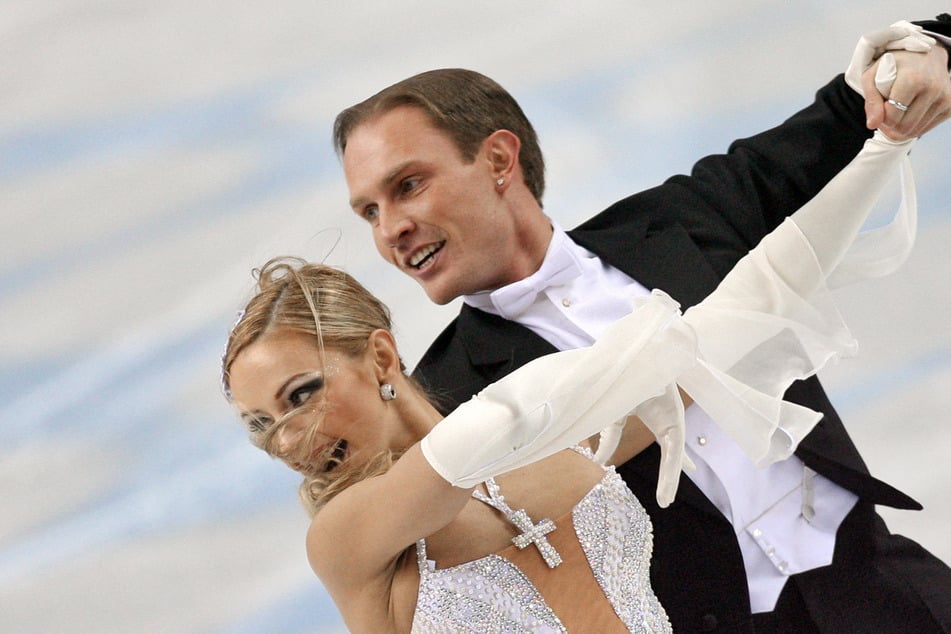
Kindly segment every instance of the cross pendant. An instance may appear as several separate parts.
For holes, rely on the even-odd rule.
[[[537,525],[533,525],[532,520],[524,510],[521,509],[510,514],[509,519],[522,533],[514,537],[512,541],[520,550],[534,544],[549,568],[554,568],[563,562],[560,555],[548,541],[546,535],[556,529],[555,524],[549,519],[542,519]]]

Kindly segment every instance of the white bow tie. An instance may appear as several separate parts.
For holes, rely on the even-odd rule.
[[[495,308],[502,317],[511,320],[515,320],[530,307],[540,293],[549,288],[561,286],[570,282],[583,274],[581,266],[572,250],[561,244],[549,252],[538,271],[524,279],[496,290],[490,297]]]

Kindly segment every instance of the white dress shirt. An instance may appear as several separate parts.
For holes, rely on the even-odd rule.
[[[697,405],[686,409],[687,452],[698,468],[686,474],[733,525],[744,561],[753,613],[772,611],[789,576],[832,563],[836,531],[857,500],[857,496],[810,470],[795,456],[762,469],[757,468],[733,440]],[[589,346],[609,324],[631,311],[633,298],[650,294],[648,289],[572,241],[554,221],[554,232],[543,263],[534,275],[494,291],[464,296],[466,304],[524,325],[560,350]]]

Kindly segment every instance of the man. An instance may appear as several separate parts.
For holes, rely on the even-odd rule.
[[[590,344],[607,325],[630,310],[630,298],[660,287],[687,308],[707,295],[731,267],[764,235],[811,197],[854,156],[869,134],[866,123],[900,139],[919,135],[951,116],[951,82],[947,77],[948,52],[938,45],[927,54],[895,53],[900,70],[886,102],[874,91],[873,68],[862,77],[866,103],[839,77],[820,90],[814,103],[777,128],[733,144],[728,154],[701,159],[690,176],[677,176],[658,187],[619,201],[568,234],[543,214],[544,168],[535,133],[514,99],[487,77],[461,70],[430,71],[401,82],[338,115],[334,132],[355,211],[372,225],[375,244],[384,258],[418,281],[433,301],[442,304],[462,295],[465,303],[458,318],[436,339],[415,372],[448,411],[491,382],[539,355]],[[653,518],[655,544],[652,583],[677,631],[784,632],[951,631],[951,570],[914,543],[888,533],[873,507],[921,508],[913,499],[871,476],[817,380],[795,384],[787,396],[825,414],[823,420],[789,459],[759,472],[696,406],[688,409],[688,452],[699,470],[682,478],[676,502],[662,510],[654,503],[659,454],[656,445],[618,469]],[[950,18],[922,24],[930,31],[951,36]],[[904,82],[906,76],[933,80]]]

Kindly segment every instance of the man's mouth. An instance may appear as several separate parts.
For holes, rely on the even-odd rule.
[[[431,263],[435,254],[442,249],[445,244],[445,240],[438,243],[428,245],[412,254],[408,261],[410,266],[419,270],[424,268]]]

